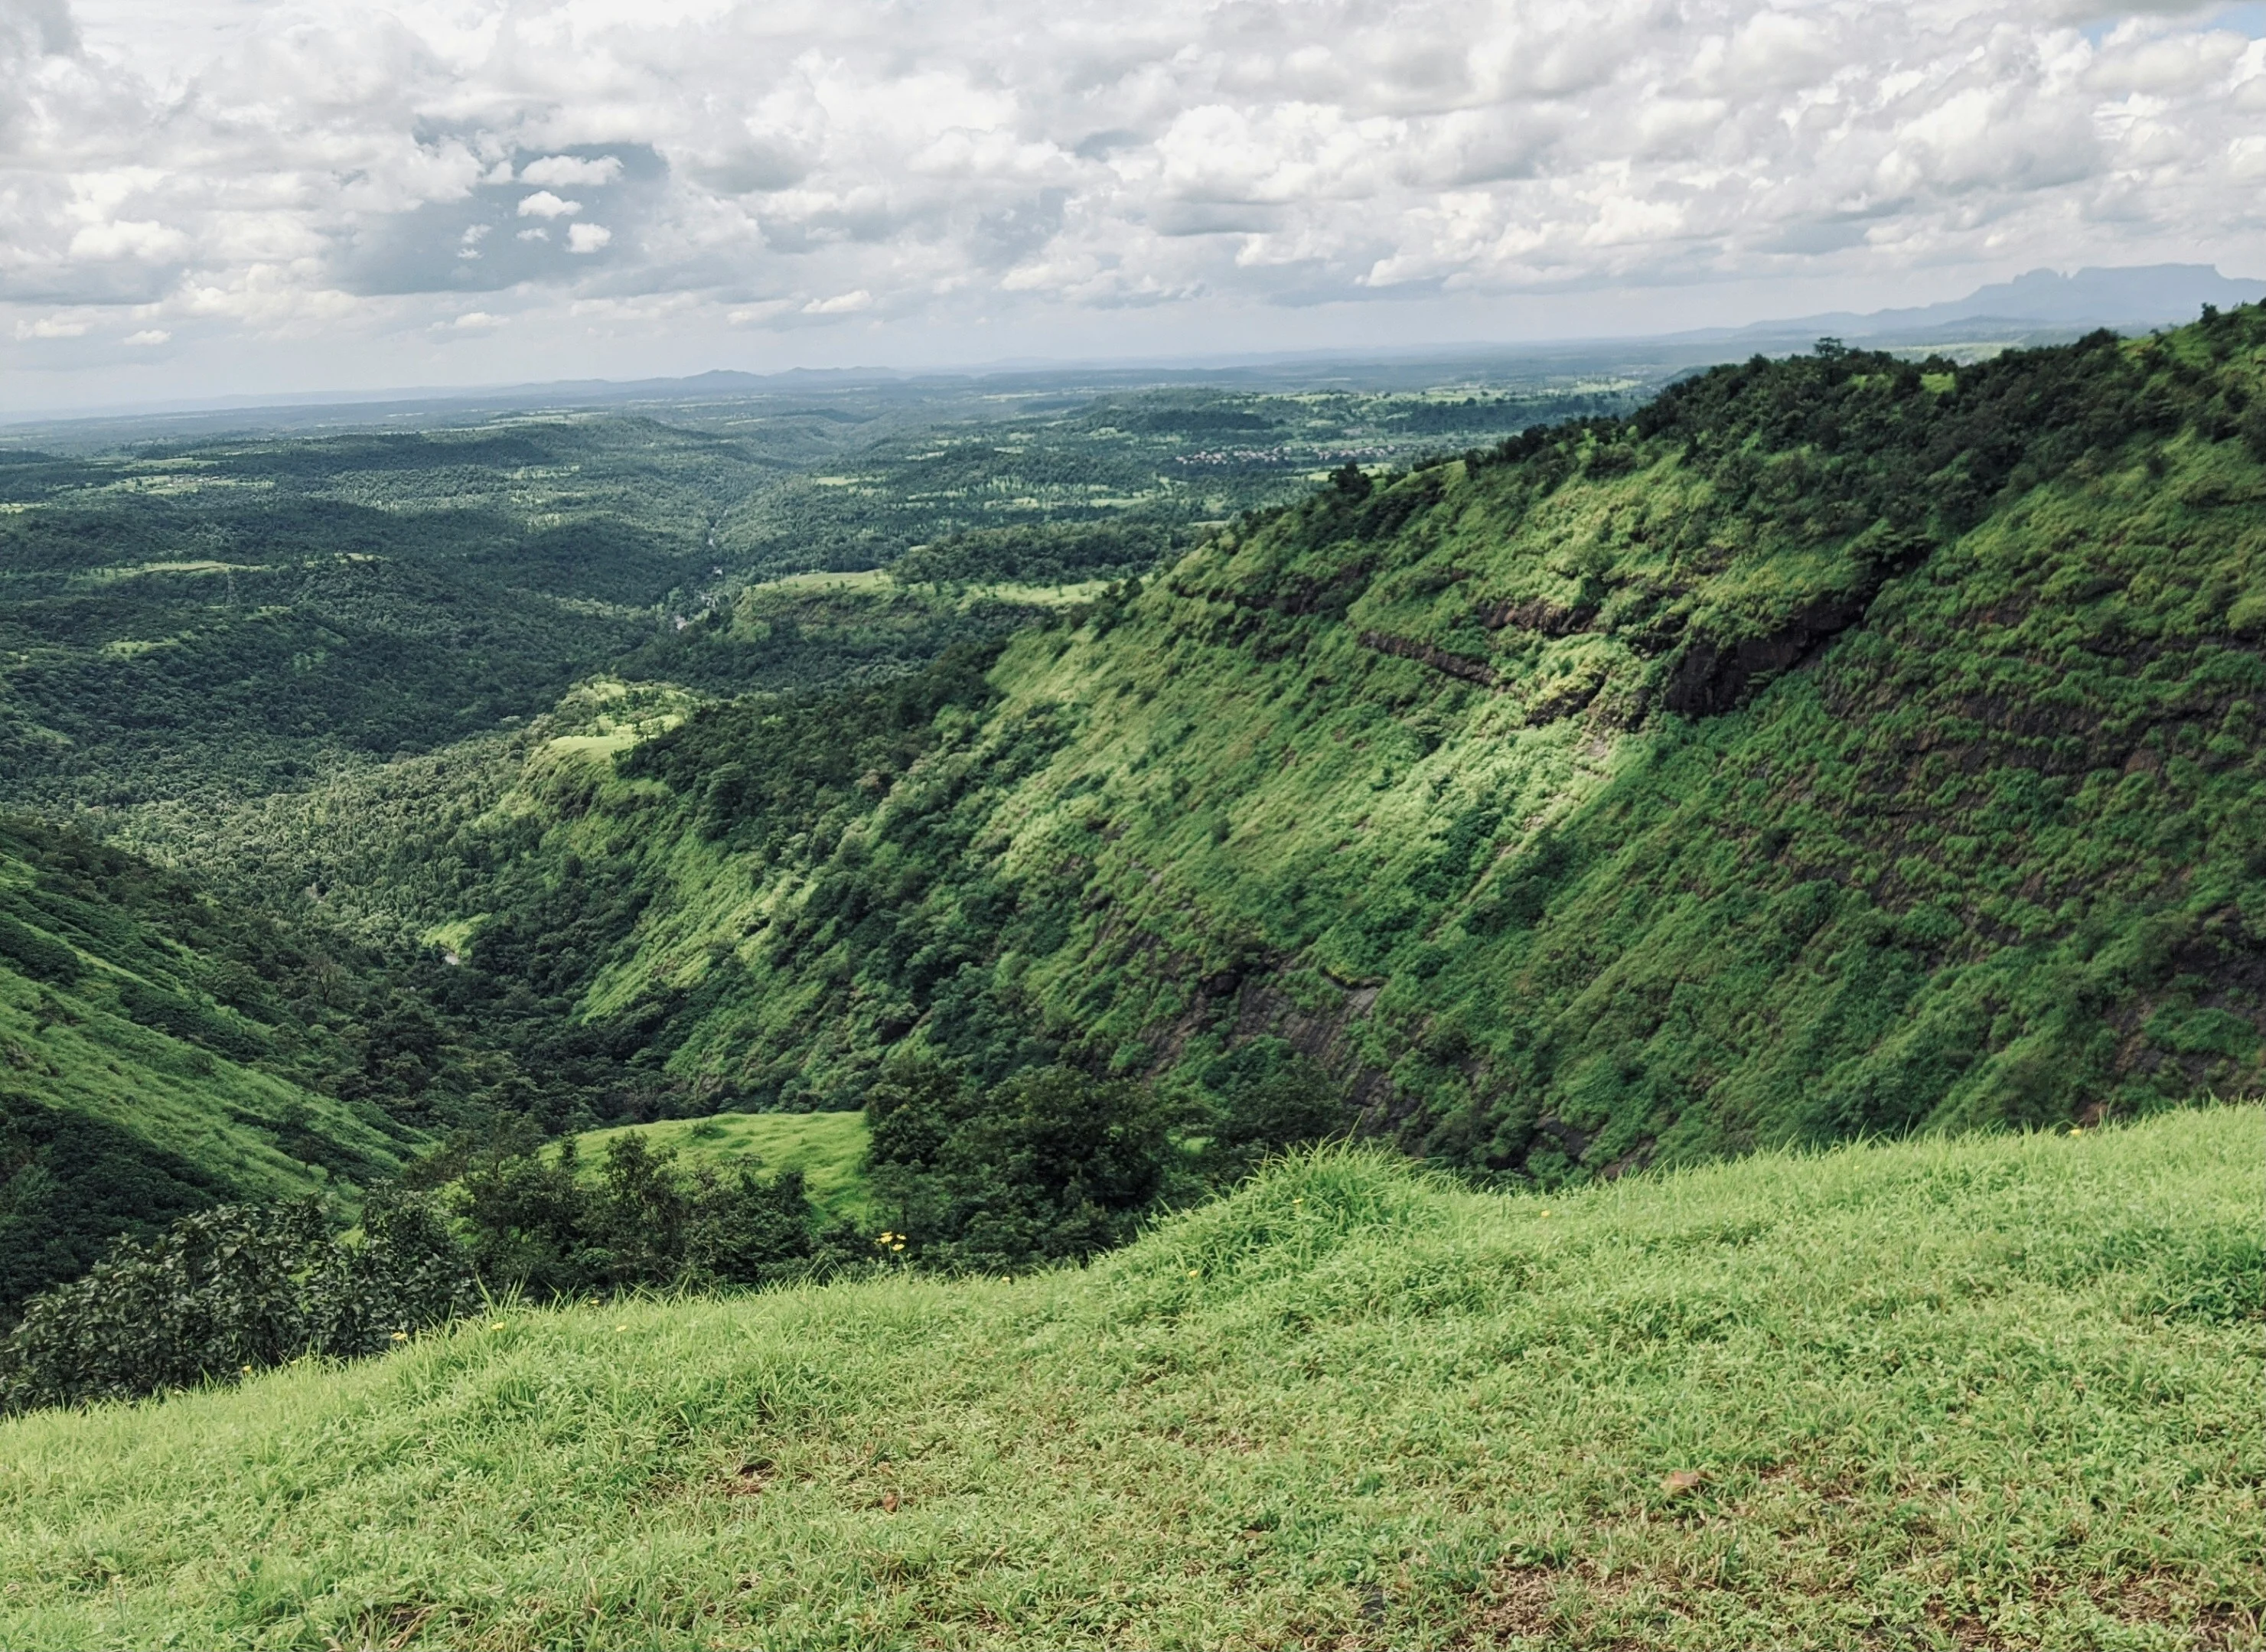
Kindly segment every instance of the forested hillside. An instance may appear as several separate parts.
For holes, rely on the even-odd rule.
[[[2255,402],[2266,316],[2248,309],[2138,342],[2109,337],[1963,366],[1842,351],[1720,369],[1678,384],[1633,416],[1557,426],[1398,475],[1347,467],[1297,507],[1242,517],[1148,581],[1124,581],[1082,613],[894,683],[836,696],[716,704],[630,749],[540,764],[517,795],[509,837],[468,829],[444,855],[466,870],[467,991],[532,990],[639,1042],[695,1106],[852,1106],[895,1054],[922,1049],[984,1080],[1060,1056],[1202,1090],[1244,1045],[1312,1054],[1344,1082],[1363,1126],[1446,1162],[1552,1181],[1792,1139],[2090,1116],[2255,1083],[2266,949],[2266,773],[2257,748],[2266,625],[2266,403]]]
[[[1462,397],[1079,390],[1074,385],[841,390],[603,413],[530,413],[350,434],[216,435],[109,452],[59,427],[69,453],[0,449],[0,806],[43,809],[65,830],[8,816],[0,844],[0,1324],[33,1290],[81,1272],[106,1243],[216,1202],[326,1191],[334,1217],[449,1130],[553,1129],[713,1105],[714,1096],[667,1071],[654,1018],[589,1023],[575,1014],[580,977],[640,909],[634,893],[598,891],[594,915],[553,901],[531,916],[532,947],[499,972],[451,969],[448,948],[480,925],[489,883],[508,870],[512,901],[574,869],[545,859],[549,814],[529,797],[676,723],[705,698],[825,690],[916,673],[946,650],[1035,624],[1193,545],[1199,516],[1297,493],[1314,464],[1626,401],[1629,384],[1615,379]]]
[[[178,877],[68,833],[19,821],[0,825],[0,1324],[33,1291],[81,1273],[117,1233],[143,1233],[217,1200],[344,1191],[396,1173],[432,1129],[457,1122],[503,1071],[457,1042],[412,987],[353,951],[312,947],[267,920],[228,907]]]

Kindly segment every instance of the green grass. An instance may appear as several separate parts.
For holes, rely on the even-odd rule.
[[[585,1132],[576,1139],[582,1159],[594,1170],[602,1161],[606,1144],[616,1137],[641,1135],[652,1148],[674,1151],[685,1166],[709,1164],[727,1169],[753,1163],[766,1177],[785,1171],[801,1171],[809,1197],[829,1217],[843,1217],[864,1224],[871,1214],[871,1195],[862,1171],[868,1134],[862,1112],[746,1115],[728,1114]]]
[[[1751,1160],[1536,1198],[1460,1192],[1379,1157],[1337,1151],[1289,1164],[1085,1271],[963,1283],[903,1276],[743,1298],[506,1313],[353,1368],[303,1367],[158,1405],[28,1417],[0,1428],[0,1646],[2256,1646],[2266,1596],[2266,1435],[2258,1386],[2262,1115],[2226,1107],[2087,1133],[1923,1141]]]
[[[0,1053],[11,1097],[98,1118],[214,1174],[248,1197],[283,1197],[320,1190],[331,1181],[323,1168],[282,1151],[274,1137],[290,1117],[384,1172],[397,1167],[403,1147],[340,1101],[89,1005],[76,995],[39,986],[0,967]]]

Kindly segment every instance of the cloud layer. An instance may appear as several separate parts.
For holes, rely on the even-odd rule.
[[[252,1],[0,0],[0,296],[18,348],[163,352],[199,338],[497,337],[531,315],[776,334],[831,327],[1077,313],[1106,342],[1112,316],[1173,306],[1436,303],[1558,291],[1764,283],[1839,273],[1876,289],[1895,274],[2266,252],[2266,44],[2204,13],[2128,16],[2069,4],[1675,0],[1156,0],[1140,8],[1079,1],[413,0],[385,9]]]

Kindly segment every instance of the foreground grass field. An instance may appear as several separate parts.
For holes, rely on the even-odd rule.
[[[502,1314],[352,1369],[303,1368],[143,1408],[27,1417],[0,1428],[0,1643],[20,1648],[198,1646],[1534,1645],[1589,1647],[2255,1646],[2266,1594],[2266,1440],[2258,1369],[2266,1120],[2225,1107],[2086,1135],[1932,1142],[1750,1161],[1545,1200],[1473,1195],[1351,1152],[1294,1161],[1086,1271],[961,1283],[902,1276],[764,1297]]]

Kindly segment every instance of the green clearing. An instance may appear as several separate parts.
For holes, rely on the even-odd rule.
[[[2266,1123],[2255,1107],[2215,1107],[2087,1133],[1936,1139],[1748,1160],[1542,1196],[1458,1191],[1385,1158],[1336,1151],[1290,1162],[1088,1268],[1003,1281],[896,1277],[750,1297],[503,1313],[360,1365],[287,1368],[228,1392],[0,1424],[0,1645],[692,1647],[934,1645],[2174,1648],[2256,1646],[2266,1601],[2266,1440],[2257,1371]]]
[[[865,1226],[873,1216],[863,1163],[869,1132],[862,1112],[755,1115],[727,1114],[584,1132],[576,1139],[582,1162],[595,1174],[608,1142],[623,1135],[638,1134],[654,1150],[672,1151],[686,1167],[706,1166],[727,1171],[744,1167],[759,1170],[766,1178],[790,1171],[802,1173],[808,1195],[827,1217],[846,1217]]]

